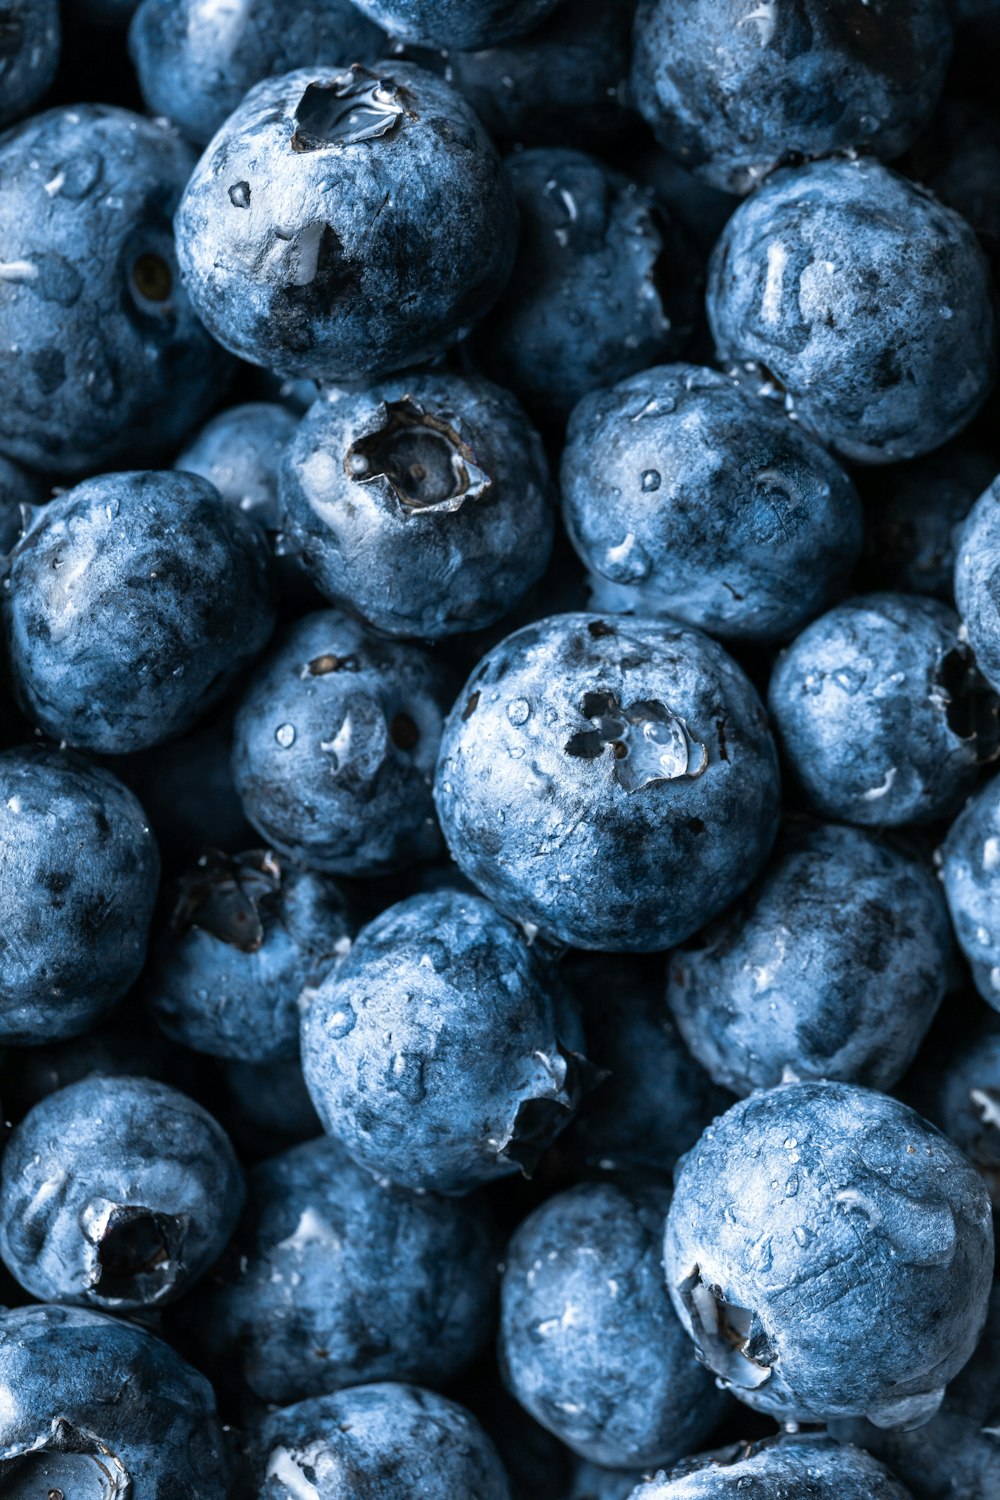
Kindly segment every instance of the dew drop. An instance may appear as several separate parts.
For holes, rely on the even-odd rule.
[[[517,728],[527,722],[531,712],[529,703],[522,697],[509,703],[506,711],[509,722]]]
[[[288,723],[285,723],[278,727],[275,733],[275,739],[282,748],[288,748],[295,742],[296,732],[294,726]]]
[[[660,488],[661,482],[661,476],[658,470],[650,469],[643,472],[641,480],[641,488],[644,493],[651,493],[656,491]]]

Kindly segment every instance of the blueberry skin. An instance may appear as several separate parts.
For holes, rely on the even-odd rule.
[[[820,156],[854,146],[889,160],[902,154],[929,121],[944,81],[953,38],[946,0],[876,0],[859,15],[856,8],[812,0],[748,11],[742,0],[692,0],[679,7],[670,0],[641,0],[636,17],[632,80],[633,99],[662,145],[703,179],[728,192],[746,193],[771,171],[791,159]]]
[[[452,51],[447,55],[451,81],[467,98],[494,139],[506,145],[564,145],[571,139],[577,147],[599,147],[620,135],[633,118],[626,104],[635,0],[619,0],[611,6],[604,0],[573,0],[573,4],[559,4],[550,17],[525,37],[471,51]]]
[[[0,556],[9,553],[17,542],[30,509],[42,498],[41,485],[36,479],[14,463],[0,456]]]
[[[448,888],[399,902],[363,928],[349,954],[309,997],[304,1007],[301,1038],[305,1080],[325,1129],[340,1140],[357,1162],[410,1188],[458,1194],[519,1169],[530,1172],[558,1132],[568,1123],[581,1095],[592,1081],[578,1015],[559,990],[546,960],[529,947],[522,932],[480,897]]]
[[[55,1493],[108,1500],[127,1491],[130,1500],[226,1500],[230,1493],[225,1441],[209,1383],[166,1344],[139,1326],[87,1310],[47,1304],[0,1311],[0,1384],[6,1397],[0,1418],[0,1484],[12,1500],[30,1500]]]
[[[312,1487],[317,1500],[397,1500],[405,1494],[425,1500],[510,1500],[510,1488],[495,1449],[477,1421],[457,1403],[417,1386],[385,1382],[366,1385],[300,1403],[267,1416],[257,1435],[261,1481],[257,1500],[298,1500]]]
[[[925,190],[870,159],[832,159],[777,173],[736,210],[719,240],[710,264],[706,309],[721,363],[757,366],[765,382],[778,383],[800,423],[843,456],[858,463],[889,463],[926,453],[961,431],[982,404],[994,376],[994,328],[989,266],[969,225]]]
[[[605,1076],[581,1103],[577,1115],[560,1142],[560,1149],[592,1171],[671,1173],[679,1157],[694,1145],[706,1125],[732,1102],[731,1095],[716,1087],[688,1050],[663,1003],[662,965],[623,955],[580,955],[563,968],[567,983],[582,1005],[587,1057]]]
[[[548,420],[563,420],[584,395],[657,362],[678,356],[693,320],[695,270],[677,236],[648,190],[583,151],[540,147],[506,159],[521,215],[521,240],[511,280],[493,313],[479,327],[468,345],[471,358],[494,380],[513,391],[531,412]]]
[[[147,748],[189,728],[237,682],[267,643],[274,625],[274,593],[266,538],[258,526],[221,502],[212,485],[194,475],[165,471],[116,473],[87,480],[40,509],[12,556],[2,607],[14,690],[26,716],[52,736],[84,749],[116,755]]]
[[[913,1431],[883,1431],[862,1420],[835,1423],[835,1433],[863,1445],[897,1474],[916,1500],[991,1500],[1000,1490],[1000,1456],[995,1433],[997,1405],[1000,1400],[1000,1282],[995,1283],[991,1294],[987,1323],[982,1338],[971,1360],[949,1385],[940,1411],[927,1423]]]
[[[496,1248],[486,1206],[477,1200],[453,1201],[396,1187],[356,1166],[339,1142],[323,1136],[263,1162],[250,1173],[248,1206],[229,1253],[188,1311],[191,1330],[208,1364],[242,1380],[261,1401],[284,1404],[371,1380],[412,1379],[438,1386],[455,1378],[492,1336],[496,1285]]]
[[[741,1096],[792,1078],[832,1078],[889,1091],[911,1064],[945,993],[951,957],[951,931],[946,907],[935,876],[921,864],[854,827],[790,826],[759,883],[687,949],[676,949],[668,964],[667,1001],[685,1042],[715,1082]]]
[[[739,1102],[709,1128],[680,1166],[666,1230],[664,1266],[675,1309],[711,1370],[748,1405],[787,1421],[819,1421],[862,1414],[879,1427],[916,1426],[934,1416],[947,1384],[972,1355],[984,1323],[993,1270],[993,1236],[989,1196],[978,1173],[940,1132],[899,1101],[843,1083],[810,1081],[779,1086]]]
[[[203,0],[143,0],[132,20],[129,32],[129,50],[149,112],[169,119],[195,144],[203,147],[240,104],[246,92],[260,81],[305,66],[341,67],[378,58],[384,49],[386,37],[348,0],[328,0],[303,6],[296,0],[236,0],[217,18],[206,12]]]
[[[375,875],[438,854],[442,840],[434,818],[431,784],[451,683],[445,668],[416,646],[384,640],[347,615],[331,610],[310,614],[285,631],[254,676],[237,713],[234,727],[233,776],[248,819],[275,849],[311,868],[341,875]]]
[[[396,38],[413,42],[430,42],[446,48],[484,48],[522,36],[547,18],[556,8],[561,0],[355,0],[357,8]]]
[[[286,449],[298,425],[295,413],[277,402],[251,402],[229,408],[210,420],[196,435],[176,460],[174,467],[200,476],[212,484],[225,502],[240,509],[272,535],[279,530],[279,469]]]
[[[82,1034],[101,1020],[136,980],[143,965],[159,880],[159,857],[142,808],[131,792],[110,773],[55,750],[35,747],[0,752],[0,1016],[0,1041],[9,1045],[38,1045]]]
[[[760,701],[740,669],[713,640],[670,620],[641,618],[617,621],[597,615],[570,614],[539,621],[506,638],[475,669],[445,725],[435,786],[438,815],[452,855],[468,878],[504,911],[558,942],[589,949],[650,952],[682,941],[737,897],[762,865],[776,833],[779,789],[776,755]]]
[[[4,245],[3,297],[0,301],[0,370],[6,395],[0,414],[0,451],[22,463],[64,476],[151,460],[179,443],[222,393],[230,363],[202,327],[178,277],[170,220],[194,161],[188,149],[169,127],[111,106],[83,105],[51,110],[19,125],[0,140],[0,239]]]
[[[33,108],[52,84],[58,66],[61,46],[61,26],[58,0],[14,0],[6,5],[0,27],[0,125],[5,126]]]
[[[811,807],[822,816],[864,825],[891,826],[949,816],[971,790],[982,764],[997,755],[997,700],[977,672],[953,611],[936,600],[901,594],[880,593],[854,598],[815,620],[776,661],[767,700],[782,750]]]
[[[681,1465],[669,1475],[661,1473],[634,1489],[628,1500],[731,1500],[742,1500],[745,1494],[756,1500],[784,1500],[792,1495],[807,1500],[911,1500],[909,1493],[880,1463],[858,1448],[840,1444],[823,1434],[786,1434],[751,1445],[740,1443],[729,1449],[696,1457]]]
[[[343,894],[332,880],[291,866],[267,850],[253,850],[234,857],[212,852],[181,878],[169,926],[160,936],[144,984],[155,1017],[168,1036],[195,1050],[223,1058],[259,1063],[293,1060],[298,1056],[299,997],[306,985],[315,985],[350,947],[352,926]]]
[[[508,612],[545,572],[552,546],[553,512],[544,449],[512,396],[480,378],[431,373],[402,377],[356,394],[334,393],[315,402],[297,428],[281,469],[281,505],[286,549],[299,554],[305,571],[325,597],[390,635],[437,638],[487,627]]]
[[[940,869],[952,922],[959,945],[969,963],[976,988],[985,1001],[996,1010],[1000,1010],[1000,779],[994,777],[973,797],[951,825],[940,851]]]
[[[1000,1024],[989,1010],[971,1027],[965,1026],[942,1047],[926,1048],[906,1083],[906,1101],[939,1127],[978,1169],[986,1183],[995,1207],[1000,1207]],[[998,1398],[1000,1394],[1000,1369],[998,1365]]]
[[[494,148],[465,100],[440,79],[396,59],[371,72],[363,68],[300,70],[257,84],[211,141],[188,184],[176,216],[177,254],[189,293],[208,330],[233,353],[286,375],[342,380],[374,379],[433,356],[491,308],[510,273],[516,246],[517,216],[512,187]]]
[[[666,613],[715,635],[753,641],[770,641],[792,634],[845,590],[862,546],[862,513],[855,487],[836,461],[771,404],[749,396],[718,371],[681,364],[651,369],[584,398],[571,415],[561,467],[563,514],[575,548],[592,575],[596,607]]]
[[[30,1111],[11,1136],[3,1157],[0,1190],[0,1254],[11,1273],[35,1297],[119,1311],[163,1305],[183,1294],[221,1254],[234,1228],[244,1201],[243,1175],[225,1131],[200,1105],[167,1084],[136,1077],[93,1075],[47,1096]]]
[[[982,675],[996,688],[1000,683],[1000,605],[997,594],[1000,583],[1000,476],[985,491],[974,504],[959,534],[954,579],[955,601],[967,637]]]
[[[517,1228],[507,1248],[501,1289],[500,1362],[509,1388],[533,1416],[581,1456],[610,1467],[647,1468],[679,1459],[706,1439],[727,1410],[728,1400],[698,1360],[674,1312],[662,1278],[662,1232],[671,1196],[666,1186],[649,1182],[621,1186],[610,1183],[583,1184],[549,1199]]]

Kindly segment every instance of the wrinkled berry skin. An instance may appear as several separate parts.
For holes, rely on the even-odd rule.
[[[650,192],[583,151],[540,148],[513,155],[506,161],[521,213],[521,240],[512,278],[498,305],[470,340],[470,355],[486,374],[515,393],[530,412],[548,420],[562,420],[585,394],[680,353],[692,320],[695,268]]]
[[[855,487],[836,461],[771,404],[749,396],[719,372],[683,364],[652,369],[584,398],[572,413],[560,470],[564,514],[573,544],[592,576],[595,606],[644,613],[664,612],[715,635],[753,641],[770,641],[792,634],[845,590],[862,545],[862,513]]]
[[[466,684],[445,726],[435,786],[438,815],[451,852],[466,876],[505,912],[561,944],[615,951],[652,951],[677,944],[721,911],[752,879],[769,852],[777,826],[779,783],[775,751],[761,704],[745,675],[715,642],[672,621],[573,614],[544,619],[513,634],[487,655]]]
[[[354,395],[335,392],[314,402],[295,432],[281,470],[282,517],[286,549],[299,554],[305,571],[325,597],[390,635],[435,638],[485,628],[510,610],[545,571],[552,545],[553,518],[546,461],[540,441],[510,394],[482,379],[431,373],[402,377]]]
[[[485,48],[527,34],[554,11],[560,0],[355,0],[358,9],[386,30],[393,38],[414,42],[429,42],[445,48]]]
[[[210,853],[180,879],[170,924],[162,934],[145,979],[148,998],[158,1022],[169,1036],[194,1050],[229,1059],[260,1063],[294,1060],[298,1056],[299,996],[306,985],[315,985],[349,947],[352,928],[342,893],[330,879],[297,868],[268,851],[257,850],[233,857]]]
[[[993,687],[1000,685],[1000,531],[1000,477],[983,493],[972,508],[959,534],[954,579],[956,605],[980,670]]]
[[[726,1412],[728,1401],[702,1366],[675,1315],[662,1276],[662,1232],[671,1196],[666,1186],[650,1182],[620,1186],[610,1183],[583,1184],[549,1199],[517,1228],[507,1248],[501,1293],[500,1360],[508,1386],[530,1413],[578,1453],[608,1467],[648,1468],[675,1460],[703,1443]]]
[[[118,754],[147,748],[189,728],[237,682],[266,644],[274,625],[274,598],[267,542],[260,528],[220,501],[213,487],[196,476],[166,471],[110,474],[86,481],[42,507],[12,556],[2,608],[15,694],[28,717],[51,736],[90,751]]]
[[[948,1386],[940,1411],[927,1423],[912,1431],[883,1431],[862,1420],[837,1422],[834,1427],[837,1436],[859,1444],[889,1466],[917,1500],[991,1500],[1000,1490],[1000,1452],[993,1429],[1000,1395],[1000,1282],[996,1282],[991,1294],[989,1312],[983,1336],[969,1363]]]
[[[509,276],[516,246],[517,214],[511,185],[488,137],[463,98],[434,76],[399,60],[379,65],[379,71],[313,68],[266,80],[254,88],[211,141],[186,187],[176,218],[177,252],[186,285],[200,317],[219,342],[245,359],[287,375],[343,380],[374,379],[431,357],[489,310]]]
[[[351,0],[323,0],[323,4],[302,4],[297,0],[240,0],[227,4],[219,19],[207,21],[203,0],[143,0],[130,24],[129,50],[149,112],[169,119],[193,143],[203,147],[239,105],[247,91],[260,81],[305,66],[343,67],[377,58],[386,46],[382,32],[363,17]]]
[[[447,888],[397,903],[363,929],[341,965],[306,1000],[302,1025],[302,1059],[306,1082],[326,1131],[340,1139],[357,1162],[407,1187],[459,1194],[520,1168],[530,1173],[544,1150],[568,1121],[590,1079],[579,1016],[557,988],[547,961],[529,947],[522,932],[478,896]]]
[[[250,516],[272,536],[279,528],[278,477],[282,458],[297,426],[296,415],[278,402],[252,402],[226,409],[206,424],[177,458],[174,467],[200,476],[215,486],[223,500]]]
[[[194,161],[188,149],[170,128],[109,105],[54,109],[24,122],[0,140],[0,237],[5,265],[0,314],[0,375],[6,395],[0,410],[0,451],[28,465],[67,476],[154,459],[179,443],[222,393],[230,364],[199,322],[178,277],[170,220]]]
[[[944,1132],[983,1175],[995,1207],[1000,1207],[1000,1025],[995,1015],[978,1007],[979,1013],[972,1025],[965,1024],[941,1046],[926,1047],[906,1081],[906,1101]]]
[[[332,610],[307,615],[284,633],[256,673],[238,710],[234,727],[233,776],[248,819],[274,848],[314,869],[342,875],[374,875],[436,855],[441,837],[434,819],[431,784],[451,683],[443,667],[416,646],[384,640],[348,616]]]
[[[0,1486],[12,1494],[81,1496],[110,1497],[121,1482],[136,1500],[226,1500],[230,1493],[225,1441],[208,1381],[161,1340],[136,1325],[81,1308],[45,1305],[4,1310],[0,1315],[0,1385],[6,1397],[0,1416]]]
[[[141,1078],[96,1074],[49,1095],[32,1109],[11,1136],[3,1158],[0,1192],[0,1253],[9,1270],[28,1291],[40,1298],[120,1311],[160,1305],[181,1295],[221,1254],[235,1226],[244,1201],[243,1175],[225,1132],[201,1106],[169,1085]]]
[[[769,708],[782,751],[813,809],[824,817],[866,825],[891,826],[949,816],[973,787],[981,765],[995,757],[998,743],[997,700],[977,671],[969,650],[960,640],[958,618],[950,608],[934,599],[887,593],[858,597],[831,610],[807,627],[777,660],[769,688]]]
[[[0,1025],[0,1042],[34,1046],[82,1034],[99,1022],[135,981],[143,965],[159,879],[159,857],[142,808],[130,791],[108,772],[52,749],[33,747],[0,752]]]
[[[592,1171],[671,1173],[679,1157],[694,1145],[706,1125],[732,1102],[731,1096],[715,1086],[690,1054],[663,1003],[662,962],[621,955],[589,954],[572,958],[563,971],[570,990],[581,1002],[588,1059],[604,1076],[582,1102],[573,1122],[560,1141],[560,1149]]]
[[[206,1361],[231,1380],[236,1371],[260,1400],[280,1404],[330,1393],[346,1385],[382,1379],[412,1379],[438,1386],[456,1377],[492,1335],[496,1284],[496,1249],[485,1205],[476,1200],[453,1201],[396,1187],[356,1166],[339,1142],[323,1136],[262,1163],[250,1174],[248,1207],[229,1253],[190,1309],[189,1323]]]
[[[33,108],[51,85],[58,66],[61,42],[59,0],[8,0],[4,10],[0,32],[0,126],[5,126]]]
[[[567,139],[567,117],[572,120],[572,139],[578,147],[598,147],[619,135],[634,116],[625,108],[635,0],[619,0],[611,6],[604,0],[573,0],[572,5],[559,4],[550,17],[524,37],[470,51],[452,51],[447,55],[453,84],[465,95],[494,139],[506,145],[562,145]]]
[[[671,0],[641,0],[636,18],[632,83],[633,99],[664,148],[695,173],[722,190],[744,194],[784,161],[821,156],[853,146],[890,161],[904,152],[928,122],[943,86],[953,35],[946,0],[864,0],[864,8],[809,0],[748,10],[742,0],[689,0],[679,7]]]
[[[870,159],[832,159],[777,173],[734,212],[716,247],[710,266],[706,309],[720,360],[725,364],[757,366],[764,383],[778,382],[800,423],[844,457],[859,463],[892,463],[931,451],[959,432],[975,414],[992,384],[994,327],[989,266],[969,225],[925,190]]]
[[[315,1475],[322,1487],[315,1492],[328,1500],[397,1500],[404,1495],[420,1496],[420,1500],[510,1500],[509,1486],[496,1450],[476,1420],[458,1404],[417,1386],[387,1382],[359,1386],[270,1413],[256,1434],[261,1482],[257,1500],[299,1500]]]
[[[755,1093],[714,1122],[681,1165],[666,1230],[664,1267],[675,1308],[711,1370],[747,1404],[785,1421],[814,1422],[861,1414],[880,1427],[916,1426],[938,1409],[947,1384],[971,1356],[984,1324],[993,1268],[993,1237],[989,1197],[979,1174],[941,1133],[896,1099],[837,1082],[801,1082]]]
[[[859,1448],[838,1443],[822,1433],[785,1434],[750,1445],[739,1443],[732,1448],[695,1457],[679,1465],[670,1475],[662,1473],[635,1488],[628,1500],[742,1500],[745,1494],[756,1500],[788,1500],[792,1495],[807,1500],[911,1500],[911,1496],[886,1468]]]
[[[996,1010],[1000,1010],[1000,779],[994,777],[973,797],[951,825],[940,851],[941,875],[953,926],[960,947],[969,963],[976,987],[983,999]]]
[[[909,1067],[944,996],[951,954],[951,931],[943,898],[932,871],[859,829],[837,826],[790,826],[760,882],[688,949],[676,949],[668,964],[668,1003],[686,1043],[717,1083],[741,1096],[790,1078],[832,1078],[889,1091]]]

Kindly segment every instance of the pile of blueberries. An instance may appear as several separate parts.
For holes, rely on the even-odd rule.
[[[0,968],[0,1495],[5,1500],[973,1500],[1000,1498],[1000,1281],[994,1282],[994,1207],[1000,1210],[1000,432],[997,297],[1000,266],[1000,2],[980,0],[6,0],[0,6]]]

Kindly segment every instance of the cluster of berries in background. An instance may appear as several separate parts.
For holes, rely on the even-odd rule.
[[[1000,2],[981,0],[9,0],[0,7],[0,923],[0,1495],[12,1500],[990,1500],[1000,1497],[1000,1282],[994,1282],[993,1206],[1000,1203],[1000,400],[995,389],[1000,248]]]

